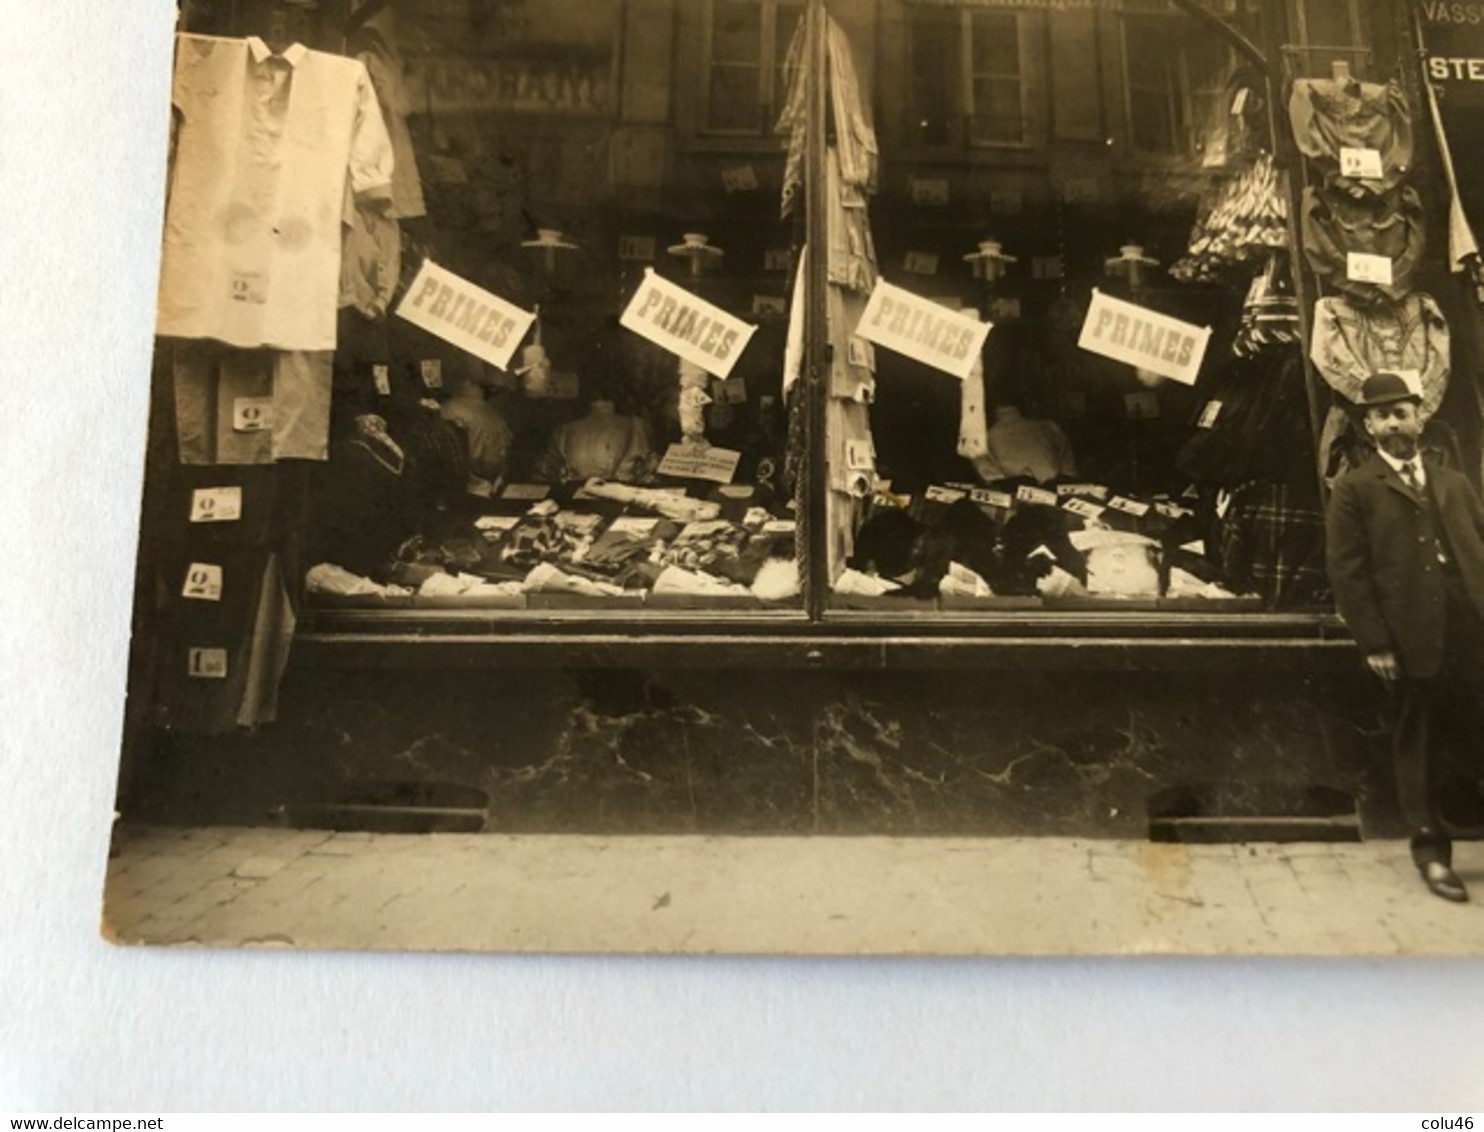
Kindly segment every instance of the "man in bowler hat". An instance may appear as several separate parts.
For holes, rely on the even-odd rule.
[[[1468,891],[1452,867],[1452,844],[1443,826],[1442,803],[1446,789],[1461,782],[1450,774],[1449,758],[1459,770],[1471,761],[1473,771],[1461,780],[1472,785],[1479,777],[1477,715],[1484,692],[1484,506],[1466,477],[1420,454],[1420,397],[1399,374],[1381,372],[1364,380],[1361,399],[1365,428],[1378,450],[1335,484],[1327,515],[1329,574],[1337,605],[1372,671],[1392,689],[1396,708],[1393,747],[1398,798],[1411,831],[1411,854],[1430,892],[1447,900],[1466,902]]]

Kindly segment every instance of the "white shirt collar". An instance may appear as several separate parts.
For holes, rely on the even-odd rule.
[[[1381,448],[1377,447],[1376,452],[1400,477],[1404,465],[1409,463],[1413,466],[1414,476],[1419,484],[1426,482],[1426,474],[1423,466],[1420,452],[1409,461],[1400,460],[1392,456]]]
[[[261,64],[273,54],[266,43],[258,36],[248,36],[247,43],[254,62]],[[282,52],[281,57],[292,67],[297,68],[309,50],[302,44],[296,42]]]

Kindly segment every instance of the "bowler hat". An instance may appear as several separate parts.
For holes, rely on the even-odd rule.
[[[1421,403],[1421,396],[1401,375],[1391,372],[1382,371],[1371,375],[1363,381],[1359,405],[1364,408],[1376,407],[1409,400],[1417,403]]]

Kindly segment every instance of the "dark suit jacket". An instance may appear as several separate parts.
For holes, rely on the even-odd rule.
[[[1406,678],[1421,679],[1436,676],[1443,668],[1446,607],[1443,573],[1427,534],[1423,507],[1399,476],[1379,455],[1374,455],[1336,482],[1327,513],[1328,570],[1338,609],[1363,652],[1395,651]],[[1484,617],[1484,506],[1465,476],[1424,459],[1428,490],[1434,503],[1440,534],[1457,565],[1475,612]]]

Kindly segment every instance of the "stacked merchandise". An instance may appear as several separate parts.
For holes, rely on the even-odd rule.
[[[1238,175],[1222,184],[1212,202],[1200,212],[1189,241],[1187,255],[1170,267],[1171,275],[1183,282],[1220,283],[1233,269],[1285,249],[1288,241],[1287,190],[1282,173],[1278,170],[1270,153],[1261,155]]]

